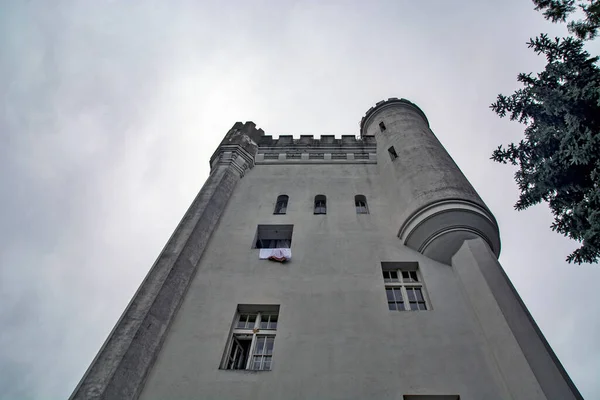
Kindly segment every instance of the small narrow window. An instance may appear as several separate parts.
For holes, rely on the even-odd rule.
[[[286,214],[288,202],[289,197],[286,195],[281,195],[277,197],[277,199],[275,207],[274,214]]]
[[[314,208],[314,214],[326,214],[326,196],[322,195],[317,195],[316,197],[315,195]]]
[[[390,147],[389,147],[388,151],[392,161],[399,157],[398,156],[393,146],[392,146]]]
[[[383,121],[379,123],[380,131],[383,132],[386,130],[386,127]]]
[[[253,370],[266,371],[271,370],[274,344],[277,327],[279,309],[279,305],[239,305],[221,365],[221,369],[232,370]]]
[[[418,269],[418,264],[415,262],[382,262],[382,271],[387,301],[389,310],[400,311],[423,311],[428,310],[427,302],[425,296],[425,290]]]
[[[355,201],[356,213],[359,214],[369,214],[367,206],[366,197],[363,195],[356,195],[355,197]]]

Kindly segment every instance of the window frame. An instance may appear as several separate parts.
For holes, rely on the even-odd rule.
[[[431,304],[426,291],[422,275],[418,267],[402,267],[401,265],[396,267],[385,267],[382,262],[382,272],[386,301],[389,311],[428,311],[432,309]],[[392,302],[388,295],[388,290],[392,290],[394,300]],[[401,296],[401,301],[397,301],[396,294],[399,289]],[[416,289],[420,291],[421,299],[415,294]],[[403,309],[399,309],[398,304],[402,304]],[[409,295],[409,292],[413,293],[412,300]],[[390,304],[394,304],[394,308],[390,308]]]
[[[393,145],[388,148],[388,152],[390,156],[392,161],[396,160],[398,157],[398,155]]]
[[[282,194],[277,197],[275,206],[273,214],[276,215],[283,215],[287,214],[287,210],[289,202],[289,196],[284,194]],[[280,203],[283,204],[280,208]]]
[[[291,242],[292,244],[294,224],[259,224],[257,228],[251,248],[255,249],[268,248],[291,248]]]
[[[315,196],[313,206],[313,211],[314,215],[326,215],[327,213],[327,199],[325,195],[320,194]],[[322,203],[322,206],[317,204]]]
[[[359,194],[360,195],[355,195],[355,206],[356,214],[370,214],[369,210],[368,205],[366,198],[366,196]],[[363,205],[359,205],[362,201]]]
[[[225,350],[219,369],[231,371],[251,371],[256,372],[271,371],[273,368],[273,361],[274,345],[279,319],[279,311],[241,311],[237,309]],[[246,359],[244,364],[244,368],[229,368],[231,353],[237,337],[242,337],[252,336]],[[270,324],[272,316],[276,316],[275,327],[261,328],[261,322],[266,315]],[[257,342],[259,338],[265,338],[264,346],[260,354],[256,353],[257,347]],[[261,368],[257,369],[253,369],[255,357],[261,357]],[[243,329],[238,326],[242,316],[247,316]],[[268,369],[262,369],[264,362],[268,357],[270,361]],[[248,323],[248,316],[254,316],[254,321],[251,326]],[[268,339],[272,339],[272,347],[269,355],[268,343]]]

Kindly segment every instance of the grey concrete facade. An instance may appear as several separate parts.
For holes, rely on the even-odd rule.
[[[361,136],[284,138],[272,139],[249,123],[234,125],[211,159],[212,174],[77,389],[71,398],[212,399],[272,398],[277,399],[401,399],[407,395],[457,396],[464,399],[577,399],[581,397],[552,352],[497,262],[500,244],[496,220],[430,130],[423,112],[407,100],[389,99],[368,112],[361,124]],[[220,369],[236,313],[239,304],[280,306],[271,371],[231,370]],[[382,272],[382,262],[417,264],[428,307],[426,311],[389,311]],[[258,249],[253,248],[258,224],[293,225],[292,260],[282,264],[258,258]],[[313,215],[315,195],[327,196],[327,215]],[[290,196],[286,214],[273,214],[276,198],[283,194]],[[366,196],[369,214],[356,214],[354,195]],[[392,158],[387,150],[393,145],[398,157]]]

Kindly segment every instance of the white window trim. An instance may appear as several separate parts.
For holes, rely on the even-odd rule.
[[[277,325],[279,322],[279,317],[278,313],[265,311],[253,312],[239,312],[238,310],[235,317],[222,362],[220,368],[226,370],[236,370],[234,369],[228,369],[229,358],[234,342],[234,337],[240,335],[252,335],[252,337],[247,360],[246,361],[244,369],[239,370],[252,371],[269,371],[273,369],[273,354],[271,354],[271,364],[270,369],[266,370],[262,369],[254,369],[250,368],[253,362],[255,349],[256,345],[257,337],[271,337],[275,339],[277,328],[273,329],[261,329],[260,325],[263,315],[277,315],[278,320]],[[241,315],[257,315],[254,324],[251,328],[237,328]]]
[[[398,281],[386,282],[384,277],[385,294],[386,298],[386,307],[390,301],[387,298],[387,289],[392,288],[400,288],[402,295],[404,310],[390,310],[388,305],[388,311],[431,311],[431,303],[429,299],[423,282],[423,278],[418,268],[409,270],[404,269],[382,269],[382,276],[384,272],[396,272],[398,277]],[[423,299],[423,303],[425,304],[426,310],[412,309],[408,296],[407,288],[420,288]],[[418,282],[415,282],[411,279],[406,281],[401,272],[412,272],[416,273]]]

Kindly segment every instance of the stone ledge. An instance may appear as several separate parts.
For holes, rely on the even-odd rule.
[[[416,212],[402,224],[398,236],[405,245],[435,260],[450,265],[452,255],[457,251],[465,240],[477,238],[482,238],[498,257],[500,253],[500,240],[498,228],[495,220],[487,210],[474,203],[459,199],[449,199],[435,202],[423,207]]]

